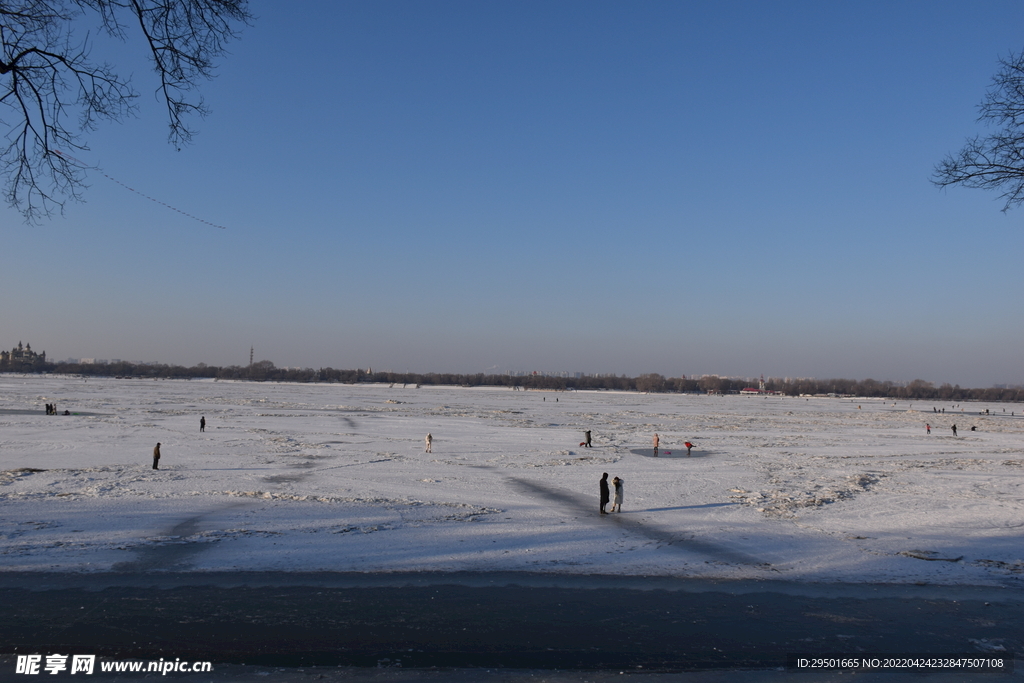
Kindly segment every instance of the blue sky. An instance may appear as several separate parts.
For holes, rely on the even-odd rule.
[[[1024,48],[1024,6],[1017,2],[252,2],[255,19],[201,90],[212,110],[192,145],[178,152],[166,143],[166,124],[138,43],[110,51],[141,92],[139,117],[98,128],[79,157],[146,194],[227,229],[192,221],[91,172],[86,200],[38,227],[26,226],[15,210],[0,208],[5,246],[0,252],[0,347],[27,341],[55,358],[90,357],[224,365],[248,363],[249,348],[280,366],[369,367],[399,371],[501,372],[505,370],[924,380],[974,386],[1023,383],[1021,293],[1024,210],[1003,213],[996,195],[974,190],[937,190],[928,180],[936,163],[978,131],[977,108],[1001,57]]]

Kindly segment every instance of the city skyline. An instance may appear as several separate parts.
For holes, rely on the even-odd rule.
[[[611,372],[588,372],[569,370],[532,369],[506,369],[482,373],[494,377],[535,377],[573,379],[641,379],[645,377],[689,381],[716,379],[744,382],[759,386],[754,393],[774,393],[765,389],[765,381],[788,383],[810,381],[820,384],[834,381],[899,386],[965,389],[1022,389],[1024,384],[996,383],[983,387],[963,387],[946,382],[934,382],[918,378],[903,381],[872,377],[811,377],[730,375],[718,373],[663,375],[659,373],[643,373],[633,376]],[[41,372],[39,368],[31,370],[9,368],[6,364],[23,362],[31,356],[35,362],[47,362],[54,365],[109,366],[118,372],[133,372],[127,366],[155,367],[162,368],[181,367],[185,369],[252,369],[254,365],[280,371],[297,371],[318,376],[323,370],[363,373],[367,375],[393,374],[446,375],[467,378],[479,373],[411,373],[390,368],[335,368],[322,364],[315,366],[281,366],[268,359],[254,360],[254,347],[250,347],[250,363],[218,366],[200,362],[189,367],[153,360],[146,361],[115,358],[95,358],[69,357],[65,359],[46,358],[46,351],[35,352],[28,343],[23,349],[20,343],[10,351],[0,349],[0,372]],[[311,381],[304,374],[302,379],[277,379],[265,381]],[[984,400],[997,400],[988,395]],[[70,371],[57,367],[60,372]],[[312,381],[327,381],[321,378]],[[665,389],[672,391],[669,384]],[[394,381],[385,379],[376,381]]]

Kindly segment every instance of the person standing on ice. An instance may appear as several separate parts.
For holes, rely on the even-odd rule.
[[[586,430],[585,433],[585,438],[584,447],[592,447],[591,438],[591,430]]]
[[[658,458],[659,452],[659,445],[660,441],[659,436],[656,432],[653,436],[653,455]]]
[[[957,436],[957,428],[955,424],[953,424],[951,428],[954,435],[955,436]]]
[[[200,422],[200,432],[204,432],[205,430],[206,423],[205,416],[202,416]]]
[[[621,512],[621,506],[623,498],[623,489],[624,481],[618,477],[613,478],[614,496],[612,503],[612,512]]]
[[[609,501],[608,473],[604,473],[599,483],[600,499],[600,514],[607,514],[605,508]]]
[[[931,432],[930,424],[926,423],[926,428],[927,434],[930,434]]]
[[[431,433],[428,433],[425,438],[425,453],[432,453],[432,437]]]
[[[158,442],[155,447],[153,451],[153,458],[152,469],[157,470],[159,469],[158,465],[161,456],[160,449],[161,444]]]

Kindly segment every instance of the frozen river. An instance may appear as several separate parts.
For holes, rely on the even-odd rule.
[[[428,571],[495,571],[796,581],[1016,585],[1024,574],[1024,423],[1020,406],[857,399],[530,391],[371,385],[312,385],[0,375],[0,570],[42,572],[168,571],[403,572]],[[622,514],[598,515],[598,481],[604,471],[626,481]],[[151,469],[152,448],[161,442],[160,471]],[[660,434],[662,457],[652,458],[651,438]],[[73,415],[44,415],[46,402]],[[580,448],[585,429],[593,432],[593,448]],[[432,453],[423,452],[426,433],[433,434]],[[696,445],[690,458],[684,454],[687,439]]]

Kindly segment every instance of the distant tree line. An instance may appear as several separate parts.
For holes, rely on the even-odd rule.
[[[660,374],[650,373],[634,377],[608,375],[602,376],[562,377],[539,375],[512,376],[507,374],[399,373],[385,371],[299,368],[278,368],[270,360],[262,360],[247,366],[211,366],[203,363],[190,367],[177,365],[133,363],[125,361],[92,363],[52,362],[45,360],[45,354],[6,353],[0,354],[0,372],[50,373],[133,378],[213,379],[310,383],[380,383],[409,386],[491,386],[533,390],[610,390],[661,393],[696,393],[737,394],[743,389],[757,386],[756,380],[708,375],[697,378],[667,378]],[[938,386],[920,379],[905,383],[891,381],[836,379],[787,379],[771,378],[765,380],[765,392],[790,396],[825,395],[942,401],[966,401],[971,400],[1024,402],[1024,387],[963,388],[946,383]]]
[[[770,379],[765,381],[766,389],[794,396],[811,394],[816,395],[831,395],[941,401],[1024,401],[1024,387],[964,388],[946,383],[937,386],[932,383],[919,379],[906,383],[889,381],[836,379]]]

